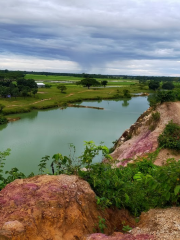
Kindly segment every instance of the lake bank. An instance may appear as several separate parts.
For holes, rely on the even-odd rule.
[[[80,103],[80,105],[100,107],[105,109],[101,111],[97,111],[96,109],[86,108],[67,108],[62,110],[58,108],[49,110],[33,110],[32,112],[14,115],[13,117],[20,117],[21,120],[8,123],[10,124],[0,126],[0,138],[4,140],[1,144],[1,151],[11,147],[12,151],[6,162],[6,170],[8,170],[15,166],[27,174],[33,171],[37,174],[38,172],[38,165],[42,157],[46,155],[52,156],[56,153],[59,152],[65,155],[69,155],[69,148],[68,143],[73,143],[76,147],[76,153],[78,157],[83,151],[83,142],[93,140],[97,145],[103,141],[109,148],[113,146],[113,142],[132,124],[136,121],[139,116],[149,107],[147,97],[136,97],[129,100],[127,99],[116,101],[111,100],[98,102],[97,101]]]

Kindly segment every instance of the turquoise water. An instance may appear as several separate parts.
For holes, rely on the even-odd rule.
[[[148,102],[146,97],[135,97],[130,100],[91,102],[83,102],[81,105],[101,107],[105,110],[99,110],[87,108],[68,108],[63,110],[59,109],[55,109],[39,111],[33,111],[29,113],[22,114],[18,114],[21,118],[21,120],[0,126],[0,151],[3,151],[10,147],[11,151],[11,155],[6,159],[5,169],[9,171],[12,167],[16,167],[21,171],[28,175],[31,172],[38,173],[38,166],[39,162],[43,156],[48,155],[52,157],[55,153],[60,153],[64,155],[69,155],[69,143],[73,143],[76,148],[76,156],[80,155],[83,151],[84,147],[84,141],[88,141],[92,140],[98,145],[102,140],[108,148],[113,146],[112,142],[119,138],[123,132],[133,124],[137,119],[149,106]]]

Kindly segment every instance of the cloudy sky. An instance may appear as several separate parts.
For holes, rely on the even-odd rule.
[[[0,0],[0,69],[60,72],[114,74],[141,75],[157,75],[180,76],[180,0],[71,0]]]

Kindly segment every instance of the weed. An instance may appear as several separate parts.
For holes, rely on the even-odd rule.
[[[105,225],[106,220],[103,218],[99,216],[98,215],[99,220],[98,225],[98,227],[101,233],[104,233],[105,227],[106,229],[106,223]]]
[[[133,229],[128,225],[124,225],[126,226],[123,226],[122,230],[125,232],[128,232]]]
[[[180,126],[177,124],[170,121],[166,126],[163,132],[158,138],[159,146],[166,148],[178,150],[180,150]]]

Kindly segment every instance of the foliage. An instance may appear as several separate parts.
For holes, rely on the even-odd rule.
[[[156,90],[160,87],[160,85],[159,81],[151,80],[148,85],[149,85],[149,89],[151,89],[155,91]]]
[[[38,164],[40,174],[44,174],[45,171],[47,166],[47,161],[49,161],[50,156],[46,155],[45,157],[42,157],[42,159],[39,164],[39,166]]]
[[[163,132],[158,138],[159,146],[166,148],[178,150],[180,150],[180,126],[177,124],[170,121],[166,126]]]
[[[125,223],[123,220],[122,225],[123,223],[123,228],[121,229],[125,232],[129,232],[127,231],[133,230],[131,229],[133,228],[128,225],[124,225]]]
[[[2,112],[2,111],[5,106],[6,105],[0,104],[0,112]]]
[[[51,163],[52,173],[56,175],[58,174],[62,174],[62,173],[70,175],[71,174],[78,174],[78,171],[79,173],[81,167],[84,167],[89,173],[90,169],[90,168],[94,158],[99,155],[100,151],[101,152],[103,157],[105,157],[109,159],[111,159],[110,155],[109,154],[109,149],[101,143],[99,146],[96,146],[93,141],[85,141],[85,149],[82,155],[77,158],[76,156],[75,158],[75,152],[76,150],[74,145],[72,144],[69,145],[70,152],[69,156],[64,156],[60,153],[54,154],[52,158],[53,160]],[[47,165],[42,165],[41,172],[46,166]],[[45,164],[47,160],[45,158],[42,164]]]
[[[92,86],[99,86],[100,85],[100,81],[99,83],[96,79],[88,77],[86,78],[85,78],[80,81],[76,82],[77,85],[82,85],[86,87],[88,87],[88,89]]]
[[[158,123],[160,119],[160,113],[156,111],[157,112],[153,112],[149,120],[149,124],[150,124],[149,130],[154,131],[157,126]]]
[[[6,117],[2,116],[0,116],[0,126],[2,124],[6,124],[8,121]]]
[[[165,89],[170,90],[174,89],[175,86],[174,85],[172,82],[166,82],[162,84],[162,89]]]
[[[3,169],[5,164],[6,157],[10,155],[10,151],[12,150],[8,149],[3,152],[0,152],[0,190],[6,186],[8,184],[16,179],[21,179],[34,176],[34,173],[29,174],[31,175],[26,176],[24,173],[20,172],[19,171],[16,167],[11,169],[10,171],[7,171],[4,173]],[[8,175],[6,178],[5,175],[5,174],[9,174]]]
[[[16,97],[21,95],[25,98],[29,93],[35,89],[37,89],[37,83],[32,79],[27,79],[27,80],[22,77],[22,74],[21,77],[20,78],[16,78],[21,75],[15,75],[17,76],[11,79],[7,79],[9,80],[4,79],[2,82],[0,78],[0,93],[1,97],[6,98],[8,97],[9,98],[12,96],[16,98]],[[16,83],[11,82],[13,81],[16,81]]]
[[[100,199],[103,199],[102,203],[107,202],[109,203],[107,207],[111,205],[115,206],[119,208],[126,208],[130,210],[130,212],[137,216],[143,211],[147,211],[151,208],[169,206],[174,204],[179,205],[180,201],[179,195],[180,187],[179,178],[180,180],[180,162],[171,161],[166,165],[161,167],[155,166],[148,158],[138,159],[135,164],[130,164],[129,163],[127,167],[123,167],[112,169],[110,165],[106,164],[98,164],[91,166],[92,171],[88,174],[88,178],[86,172],[82,172],[80,175],[89,182],[91,186]]]
[[[169,90],[171,91],[158,91],[157,95],[156,96],[156,101],[161,103],[165,102],[174,101],[177,99],[177,92],[175,91]]]
[[[10,149],[5,150],[7,151],[1,152],[0,150],[0,189],[2,189],[5,185],[3,180],[4,180],[3,174],[3,170],[5,163],[6,157],[10,155]]]
[[[104,80],[102,82],[101,80],[101,85],[103,85],[105,87],[107,85],[108,81]]]
[[[31,90],[33,91],[32,92],[35,98],[35,94],[37,94],[38,90],[39,89],[35,88]]]
[[[129,90],[125,89],[123,89],[123,91],[124,97],[131,98],[131,96]]]
[[[154,107],[158,104],[156,103],[161,103],[161,104],[165,102],[180,100],[180,97],[179,92],[171,90],[169,91],[158,91],[157,93],[150,95],[149,94],[148,100],[150,104],[151,107]]]
[[[105,219],[99,216],[98,215],[99,220],[98,225],[98,227],[101,233],[104,233],[104,231],[106,227],[106,222],[105,224],[106,220]]]
[[[51,88],[53,86],[50,84],[45,84],[45,88]]]
[[[66,173],[67,174],[78,174],[80,177],[89,182],[97,197],[97,203],[99,207],[104,208],[112,206],[119,208],[126,208],[133,214],[136,216],[140,215],[142,211],[148,211],[150,208],[180,205],[180,162],[170,158],[164,166],[157,166],[152,163],[156,158],[158,151],[147,155],[146,157],[142,157],[138,159],[133,163],[129,164],[125,167],[121,166],[117,168],[115,164],[110,157],[109,154],[108,148],[101,144],[97,146],[91,141],[88,142],[85,142],[85,149],[82,155],[78,159],[78,164],[74,163],[75,146],[71,145],[72,154],[71,152],[69,157],[63,156],[59,153],[53,156],[53,162],[54,174]],[[4,152],[0,152],[0,187],[1,189],[8,183],[18,178],[24,178],[25,176],[23,173],[19,172],[17,168],[14,168],[10,171],[5,172],[10,175],[5,179],[3,176],[3,169],[5,157],[9,155],[10,149]],[[39,170],[41,174],[44,174],[47,166],[47,161],[49,161],[49,155],[41,159],[39,166]],[[93,164],[93,160],[101,151],[104,158],[108,158],[111,163],[97,163]],[[104,231],[105,225],[105,220],[99,217],[99,227],[100,231]],[[128,226],[124,226],[124,231],[128,230]],[[173,127],[170,128],[172,131]]]
[[[156,122],[160,120],[160,113],[156,111],[157,112],[153,112],[152,115],[153,122],[154,121]]]
[[[57,87],[60,91],[61,89],[61,93],[65,92],[67,89],[67,87],[63,85],[60,85],[60,83]]]

